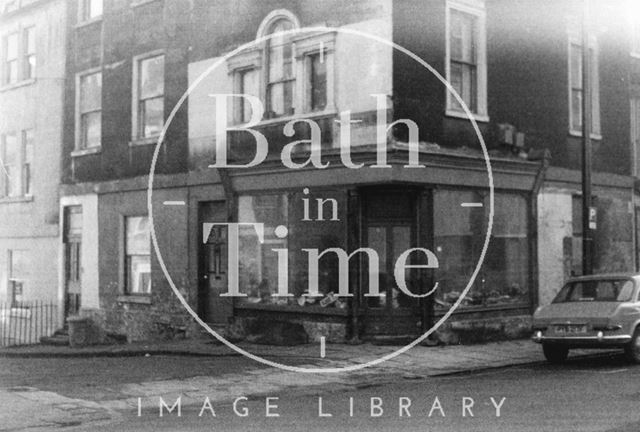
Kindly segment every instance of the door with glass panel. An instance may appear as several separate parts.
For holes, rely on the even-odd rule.
[[[364,335],[401,335],[414,336],[420,333],[422,328],[422,300],[408,295],[400,289],[394,274],[395,265],[400,255],[413,247],[417,247],[416,206],[416,194],[404,190],[389,191],[371,191],[365,195],[365,225],[363,234],[364,246],[374,250],[378,258],[378,274],[379,296],[369,296],[370,282],[368,278],[370,262],[365,264],[361,289],[361,301],[364,307]],[[411,293],[419,294],[423,292],[422,279],[416,268],[406,268],[404,275],[407,287]],[[408,259],[407,264],[417,264]]]
[[[82,234],[82,206],[67,206],[64,212],[64,248],[65,254],[64,258],[65,278],[64,318],[78,313],[81,303],[81,279],[82,273],[81,256]]]

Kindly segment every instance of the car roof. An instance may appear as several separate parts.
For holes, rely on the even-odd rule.
[[[608,273],[579,276],[569,278],[568,282],[584,281],[593,280],[599,280],[622,279],[636,279],[640,278],[640,274],[633,272],[620,272],[618,273]]]

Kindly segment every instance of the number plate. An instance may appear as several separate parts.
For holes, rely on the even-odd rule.
[[[576,334],[582,334],[587,333],[587,326],[585,325],[556,325],[554,329],[556,333],[561,334],[569,334],[567,335]]]

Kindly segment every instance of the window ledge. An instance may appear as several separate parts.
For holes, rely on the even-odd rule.
[[[140,138],[132,139],[129,143],[129,147],[145,146],[150,145],[157,144],[159,137],[160,136],[156,136],[152,137]]]
[[[97,147],[92,147],[84,149],[80,149],[72,151],[71,154],[72,157],[76,157],[88,155],[92,154],[96,154],[101,152],[101,146],[95,146]]]
[[[458,119],[470,120],[466,113],[465,112],[461,112],[449,109],[448,108],[445,112],[446,117],[460,118]],[[488,115],[477,114],[473,114],[473,116],[476,122],[485,122],[485,123],[490,121],[490,119]]]
[[[150,295],[121,295],[116,298],[116,302],[123,303],[148,304],[152,304]]]
[[[237,302],[234,306],[235,309],[254,310],[269,311],[291,313],[301,313],[325,315],[347,316],[349,312],[348,309],[343,309],[332,307],[328,307],[324,308],[320,306],[311,305],[307,306],[283,305],[279,305],[267,303],[251,303]]]
[[[36,80],[35,78],[28,78],[30,79],[26,79],[13,83],[4,85],[0,88],[0,92],[10,91],[11,90],[22,87],[30,85],[35,84]]]
[[[336,116],[338,112],[334,109],[329,109],[321,111],[313,111],[305,112],[300,114],[296,114],[272,118],[262,120],[258,123],[251,127],[257,128],[269,126],[277,124],[284,124],[288,122],[293,120],[310,119],[315,118]],[[238,127],[242,127],[247,123],[238,123],[233,126]]]
[[[631,52],[630,55],[631,57],[636,59],[640,59],[640,52]]]
[[[102,15],[97,17],[83,21],[81,21],[75,24],[75,28],[77,29],[89,26],[96,23],[101,22],[103,18],[103,16]]]
[[[160,0],[133,0],[130,5],[131,8],[133,8],[158,1]]]
[[[0,199],[0,204],[11,203],[28,202],[32,202],[34,199],[32,195],[24,195],[24,196],[2,197]]]
[[[576,137],[582,137],[582,132],[580,131],[570,130],[569,133],[571,136]],[[593,133],[591,133],[590,138],[596,140],[602,140],[602,138],[603,138],[601,134]]]

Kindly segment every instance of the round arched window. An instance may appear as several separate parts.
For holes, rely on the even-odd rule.
[[[295,61],[291,34],[283,33],[295,28],[294,23],[286,18],[278,18],[268,27],[267,34],[273,36],[266,43],[266,88],[267,116],[271,118],[294,114],[295,104]]]

